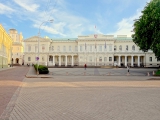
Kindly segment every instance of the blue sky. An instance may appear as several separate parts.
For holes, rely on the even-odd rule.
[[[98,33],[96,34],[117,35],[126,35],[130,36],[132,33],[134,19],[138,19],[147,2],[151,0],[8,0],[10,1],[4,0],[0,0],[0,22],[7,31],[12,28],[17,29],[18,32],[22,32],[24,39],[34,36],[38,34],[40,24],[45,21],[52,19],[54,19],[54,23],[44,23],[40,28],[41,37],[47,36],[51,38],[74,38],[79,36],[77,35],[88,35]],[[96,24],[96,29],[94,28]]]

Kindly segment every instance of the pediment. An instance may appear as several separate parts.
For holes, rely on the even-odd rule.
[[[36,36],[31,37],[23,40],[25,41],[23,42],[38,42],[38,40],[41,42],[50,42],[50,39],[48,38],[44,38]]]

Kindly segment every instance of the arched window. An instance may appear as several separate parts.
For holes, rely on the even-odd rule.
[[[120,45],[119,48],[120,52],[122,49],[122,45]]]
[[[126,45],[126,51],[128,51],[128,45]]]
[[[134,52],[135,50],[135,46],[133,44],[132,49]]]
[[[102,57],[99,57],[99,61],[102,62]]]
[[[114,47],[114,51],[116,51],[117,50],[117,46],[115,45]]]

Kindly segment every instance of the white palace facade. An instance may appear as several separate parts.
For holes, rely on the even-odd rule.
[[[38,38],[40,42],[39,47],[39,64],[50,66],[84,66],[85,63],[88,66],[125,66],[129,65],[133,67],[148,66],[159,66],[160,63],[155,56],[153,52],[149,50],[148,52],[144,53],[143,51],[139,50],[139,47],[133,42],[131,37],[127,37],[126,35],[117,35],[115,38],[114,35],[105,35],[97,34],[99,35],[78,36],[78,38],[69,38],[65,39],[63,38],[59,39],[39,38],[36,36],[34,36],[30,38],[24,40],[24,65],[31,64],[36,64],[37,62],[36,57],[38,57]]]

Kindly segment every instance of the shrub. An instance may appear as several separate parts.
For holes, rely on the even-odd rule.
[[[48,68],[45,66],[41,65],[40,64],[38,68],[39,74],[48,74],[49,72]],[[37,71],[37,65],[38,64],[34,65],[35,70]]]
[[[156,71],[155,75],[158,76],[160,76],[160,70]]]

